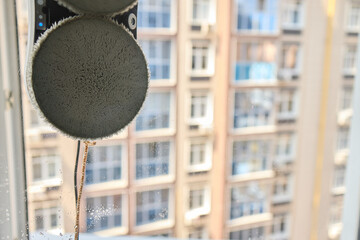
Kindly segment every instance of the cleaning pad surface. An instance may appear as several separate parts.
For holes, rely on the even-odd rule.
[[[127,9],[137,3],[137,0],[57,0],[60,4],[66,7],[70,10],[76,13],[82,14],[87,13],[102,15],[110,15],[121,12],[125,11]]]
[[[43,116],[50,123],[64,133],[78,139],[97,139],[109,136],[124,128],[137,114],[145,99],[148,87],[148,70],[146,60],[141,49],[131,34],[122,27],[107,19],[84,17],[77,17],[62,22],[39,40],[31,63],[32,67],[28,72],[28,89],[34,105],[40,109]]]

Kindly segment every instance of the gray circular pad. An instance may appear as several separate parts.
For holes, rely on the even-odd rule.
[[[146,60],[142,51],[134,38],[122,27],[109,20],[99,18],[81,17],[64,21],[39,40],[40,44],[34,54],[32,64],[32,72],[27,74],[31,77],[29,91],[33,101],[40,109],[47,121],[66,134],[79,139],[96,139],[109,136],[124,128],[136,115],[140,109],[145,99],[148,86],[148,70]]]
[[[62,5],[75,12],[80,14],[84,13],[101,14],[105,15],[118,13],[124,10],[133,5],[138,1],[136,0],[58,0],[58,2]]]

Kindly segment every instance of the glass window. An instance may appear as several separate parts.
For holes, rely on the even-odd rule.
[[[170,142],[160,142],[140,143],[136,144],[136,179],[142,179],[160,176],[167,175],[169,174],[170,154]]]
[[[189,195],[189,210],[197,209],[199,208],[203,208],[205,205],[205,201],[210,201],[207,199],[205,199],[206,195],[205,194],[205,189],[196,189],[194,190],[190,190]]]
[[[270,161],[271,156],[269,151],[270,149],[270,141],[266,140],[255,140],[253,141],[235,141],[233,144],[233,148],[232,171],[232,175],[238,175],[245,174],[253,172],[262,171],[269,169]]]
[[[235,82],[269,82],[276,81],[276,74],[277,70],[276,63],[276,54],[277,50],[274,42],[266,41],[261,41],[257,40],[252,42],[238,42],[237,45],[236,55],[235,72]]]
[[[206,92],[192,92],[191,96],[190,117],[191,121],[198,121],[195,123],[203,125],[208,125],[212,123],[212,118],[211,103],[209,94]]]
[[[287,173],[288,174],[282,174],[278,176],[275,180],[274,186],[273,197],[273,203],[279,204],[280,203],[285,203],[290,201],[292,197],[292,188],[293,184],[292,183],[293,179],[291,174]]]
[[[278,115],[278,120],[281,121],[292,120],[296,118],[297,112],[297,98],[296,89],[281,89],[279,93]]]
[[[278,75],[280,79],[285,80],[290,80],[294,79],[294,77],[298,76],[300,72],[300,64],[301,59],[300,44],[296,43],[283,43],[281,51],[281,57]]]
[[[236,0],[237,8],[237,30],[242,31],[247,31],[263,33],[276,33],[278,30],[278,0]]]
[[[302,28],[303,24],[303,4],[302,0],[286,0],[284,3],[284,8],[282,18],[282,25],[283,29],[296,30]]]
[[[211,5],[213,1],[211,0],[193,0],[192,3],[192,19],[194,23],[205,23],[209,22],[211,15],[210,10],[211,12]]]
[[[340,165],[335,165],[334,171],[333,184],[333,188],[344,187],[345,185],[345,181],[346,165],[342,164]]]
[[[89,148],[87,164],[86,169],[86,184],[93,184],[122,179],[122,163],[123,145],[108,145],[106,146],[95,146]]]
[[[360,3],[357,1],[347,1],[349,2],[348,7],[348,11],[346,17],[347,21],[347,25],[346,26],[348,31],[351,32],[359,32],[360,26]]]
[[[190,165],[200,165],[205,163],[206,143],[193,143],[195,144],[191,144],[190,149]]]
[[[159,129],[170,128],[170,114],[171,96],[171,92],[149,92],[143,107],[136,119],[136,131],[141,131]]]
[[[266,191],[264,187],[259,187],[256,183],[252,183],[245,187],[235,187],[231,189],[231,199],[230,220],[252,215],[261,214],[267,211],[266,203],[267,197]]]
[[[214,64],[214,59],[211,52],[212,50],[211,46],[209,41],[193,41],[192,46],[192,73],[199,74],[209,74],[213,72]]]
[[[172,40],[140,40],[140,44],[144,52],[148,62],[151,74],[151,80],[168,80],[171,78],[172,54]]]
[[[265,90],[255,89],[249,91],[243,90],[235,92],[234,117],[234,121],[233,126],[236,130],[236,128],[241,128],[274,125],[273,116],[273,109],[274,95],[272,90]]]
[[[275,163],[280,164],[293,161],[295,154],[296,147],[295,144],[296,139],[295,134],[290,132],[291,133],[280,133],[277,138],[276,153]]]
[[[58,229],[56,230],[61,230],[61,225],[62,220],[61,209],[60,207],[54,207],[50,208],[40,208],[35,210],[36,230],[39,231],[49,230],[53,230]]]
[[[349,145],[349,128],[347,127],[342,127],[338,129],[337,144],[337,151],[344,150],[348,149]]]
[[[165,220],[169,218],[169,189],[162,189],[160,190],[156,190],[140,192],[136,193],[136,224],[137,226]]]
[[[356,71],[356,67],[357,57],[356,58],[357,46],[355,45],[347,45],[345,48],[344,60],[343,71],[345,75],[355,75]]]
[[[122,226],[122,218],[123,214],[122,209],[122,195],[109,195],[111,196],[91,197],[86,198],[86,222],[87,232],[91,232],[98,231],[106,229],[109,229]]]
[[[272,235],[274,239],[284,239],[289,237],[290,226],[289,225],[289,214],[287,213],[277,213],[275,214],[274,214],[272,226]]]
[[[342,110],[351,109],[352,107],[352,102],[353,88],[351,87],[344,87],[342,92],[342,96],[340,105],[340,109]]]
[[[48,180],[52,179],[61,178],[61,174],[60,170],[61,166],[61,160],[59,156],[51,152],[47,152],[47,150],[38,153],[34,153],[32,157],[32,176],[33,182],[40,181]]]
[[[200,227],[190,230],[189,235],[188,233],[188,238],[191,239],[207,239],[207,233],[204,227]]]
[[[265,239],[265,231],[264,227],[259,227],[255,228],[252,228],[238,231],[234,231],[230,232],[230,237],[229,235],[230,240],[261,240]]]
[[[141,30],[141,28],[147,28],[151,29],[155,28],[162,29],[167,29],[172,27],[172,16],[171,18],[173,0],[140,0],[138,6],[138,26]]]

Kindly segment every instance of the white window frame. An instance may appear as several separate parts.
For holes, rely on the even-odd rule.
[[[286,30],[299,30],[303,29],[305,16],[304,15],[304,1],[302,0],[288,0],[284,2],[282,13],[282,28]],[[295,23],[290,20],[295,11],[299,12],[298,13],[298,16],[299,22]],[[297,2],[301,3],[298,6]]]
[[[354,76],[356,74],[357,58],[357,46],[354,44],[349,44],[344,47],[343,70],[343,74],[346,75]]]
[[[145,50],[150,46],[144,46],[143,43],[146,42],[154,41],[157,45],[161,46],[160,42],[170,41],[170,60],[169,67],[170,65],[169,74],[169,78],[167,79],[156,79],[152,80],[149,82],[150,86],[173,86],[176,82],[177,67],[173,67],[177,65],[176,48],[177,48],[176,43],[176,39],[172,37],[141,37],[143,38],[139,41],[141,46],[142,46],[143,50]],[[147,59],[151,59],[151,61],[156,61],[156,63],[164,61],[162,58],[157,56],[155,60],[154,60],[146,55]]]
[[[288,202],[292,199],[293,193],[293,175],[289,173],[283,176],[279,176],[274,182],[274,189],[273,198],[272,200],[274,204]],[[284,185],[286,188],[286,190],[284,190]]]
[[[189,124],[192,125],[198,125],[202,128],[212,128],[213,124],[213,99],[212,94],[208,91],[192,91],[189,97],[190,101],[189,112]],[[196,112],[201,112],[201,104],[205,104],[205,107],[204,112],[205,110],[204,116],[195,117],[191,116],[192,112],[192,106],[194,105]],[[205,101],[204,99],[196,99],[195,98],[196,102],[193,102],[193,97],[198,98],[205,97]]]
[[[127,168],[127,149],[128,151],[127,145],[125,141],[109,141],[105,142],[99,143],[96,146],[92,147],[90,145],[90,148],[107,147],[121,146],[121,159],[120,163],[121,173],[121,177],[120,179],[116,179],[108,180],[103,182],[99,181],[89,184],[85,184],[85,188],[87,191],[91,191],[93,189],[104,188],[106,184],[106,186],[111,186],[109,185],[118,186],[126,186],[127,184],[127,175],[128,177]],[[87,165],[87,170],[93,170],[93,174],[96,172],[97,175],[100,175],[99,170],[103,168],[107,169],[107,171],[113,169],[113,167],[117,165],[117,162],[113,160],[109,161],[106,161],[104,166],[104,162],[98,161],[94,162],[90,164],[89,162]]]
[[[279,56],[278,51],[278,46],[273,40],[267,39],[262,40],[252,41],[234,41],[234,47],[237,51],[234,51],[234,66],[232,83],[239,86],[249,84],[259,83],[264,84],[274,84],[277,80],[277,75],[278,67],[277,60]],[[264,67],[257,63],[265,64],[264,63],[271,65],[273,71],[270,78],[266,78],[260,77],[252,78],[251,76],[247,79],[236,80],[236,64],[246,64],[250,65],[251,69],[249,74],[259,71],[255,68]]]
[[[229,188],[229,201],[228,218],[230,223],[235,222],[240,219],[241,219],[257,215],[261,215],[269,213],[269,190],[267,185],[261,185],[257,183],[253,182],[247,185],[233,186]],[[237,189],[241,191],[238,194],[237,202],[243,202],[245,203],[243,216],[240,216],[235,218],[231,218],[231,213],[233,213],[232,208],[232,189]],[[259,203],[263,206],[263,213],[260,212],[260,208],[259,204],[251,215],[250,211],[250,202],[253,204],[254,202]],[[259,196],[255,196],[256,194],[260,194]],[[252,200],[251,202],[249,198]],[[246,192],[246,194],[243,193]]]
[[[160,34],[166,32],[172,34],[174,34],[177,30],[177,8],[178,0],[167,0],[171,2],[170,19],[170,27],[168,28],[161,28],[157,27],[153,28],[147,27],[139,27],[139,33],[153,33]],[[139,1],[140,3],[139,4],[150,10],[153,10],[150,8],[155,8],[150,6],[143,3],[145,2]],[[154,7],[156,8],[160,7],[158,5]],[[145,1],[150,1],[148,0],[142,0]],[[160,0],[155,0],[157,1],[162,1]],[[161,2],[160,3],[161,6]]]
[[[136,130],[136,117],[133,124],[133,131],[134,135],[138,137],[155,136],[166,136],[173,135],[175,134],[176,120],[176,100],[175,91],[172,89],[166,89],[162,90],[156,89],[150,89],[147,95],[151,94],[162,93],[168,93],[170,94],[169,105],[169,127],[167,128],[146,129],[144,130]],[[143,106],[142,110],[141,109],[137,117],[140,115],[141,111],[144,111],[145,106]]]
[[[341,97],[340,106],[340,110],[347,110],[352,109],[352,103],[353,91],[353,87],[349,86],[345,86],[347,87],[343,87]]]
[[[296,136],[294,132],[283,132],[278,134],[277,138],[275,163],[278,164],[285,164],[293,161],[296,155]],[[287,148],[289,148],[290,153],[286,155]]]
[[[61,207],[55,206],[56,207],[44,208],[40,208],[34,209],[34,211],[35,227],[36,231],[46,231],[50,233],[59,234],[57,233],[62,232],[62,228],[63,224],[61,220],[62,219],[63,219],[62,209]],[[43,226],[45,226],[41,229],[37,229],[36,223],[36,219],[40,216],[44,217],[43,218]],[[52,215],[55,214],[56,216],[57,222],[57,226],[55,227],[51,227],[51,215]]]
[[[149,186],[155,184],[165,183],[169,183],[175,180],[176,162],[175,163],[176,155],[176,148],[175,139],[171,137],[165,137],[161,138],[156,138],[140,139],[133,143],[132,149],[134,161],[132,172],[133,170],[133,181],[136,185],[141,186]],[[168,164],[169,170],[168,168],[169,173],[166,175],[161,175],[153,177],[138,179],[136,179],[136,144],[144,144],[151,143],[154,142],[169,142],[170,144],[169,155],[169,166]]]
[[[271,170],[272,158],[271,150],[272,144],[271,139],[250,139],[244,140],[241,139],[232,141],[231,147],[230,170],[230,178],[239,178],[246,176],[250,176],[255,173],[268,171]],[[243,173],[232,174],[234,170],[233,168],[233,163],[243,163],[253,168],[248,171]],[[242,154],[237,154],[240,156],[235,156],[234,149],[234,144],[244,144],[241,146],[247,146],[246,153],[242,152]],[[266,155],[266,165],[265,169],[261,169],[261,167],[258,169],[254,169],[254,166],[258,166],[262,165],[262,158]],[[263,145],[267,145],[267,151],[263,151]],[[256,147],[256,153],[251,148]],[[238,161],[234,162],[235,158],[242,161]],[[240,147],[238,151],[242,151]]]
[[[114,223],[109,227],[102,229],[101,228],[95,229],[90,233],[95,233],[108,232],[106,233],[114,232],[114,234],[125,233],[127,232],[128,226],[127,221],[128,215],[127,211],[128,207],[127,196],[122,193],[114,193],[105,195],[100,192],[97,192],[93,194],[88,194],[84,203],[84,212],[86,213],[87,209],[87,199],[91,198],[95,199],[94,204],[95,208],[93,209],[95,220],[96,227],[101,225],[101,216],[113,217],[117,213],[121,213],[121,226],[115,226],[115,222],[111,222]],[[118,211],[115,211],[113,203],[114,201],[114,196],[120,196],[121,200],[121,209],[118,209]],[[101,198],[106,196],[107,202],[107,208],[101,208]],[[83,218],[85,223],[85,230],[87,233],[87,214],[85,213]]]
[[[187,171],[190,173],[200,172],[207,171],[211,170],[212,166],[212,153],[213,153],[212,149],[213,147],[212,140],[207,138],[195,138],[189,140],[187,146],[188,151],[186,151],[188,154],[188,158]],[[192,146],[193,144],[198,145],[204,144],[204,161],[203,163],[195,164],[191,164],[191,156]]]
[[[201,226],[199,227],[193,228],[189,230],[188,235],[188,239],[207,239],[209,238],[207,229],[203,226]]]
[[[345,180],[346,168],[346,164],[340,164],[334,166],[333,177],[333,191],[337,192],[337,190],[345,189]]]
[[[139,141],[134,144],[134,170],[135,168],[134,176],[134,180],[138,183],[144,182],[142,183],[150,182],[163,179],[163,180],[171,178],[175,177],[174,176],[174,143],[172,139],[156,139],[158,140],[148,141]],[[169,147],[168,166],[168,174],[163,174],[152,177],[145,177],[137,179],[136,174],[137,161],[136,154],[136,149],[138,144],[151,144],[154,143],[169,143]],[[149,159],[147,159],[147,162],[149,162]]]
[[[133,228],[135,232],[140,232],[148,230],[162,229],[166,227],[172,227],[174,224],[174,210],[175,212],[174,205],[174,192],[172,187],[152,187],[150,188],[140,189],[134,193],[135,209],[134,207],[133,213],[135,217],[133,219],[133,224],[134,228]],[[161,219],[157,221],[147,223],[139,225],[137,225],[137,221],[136,217],[138,205],[137,207],[137,194],[139,193],[153,191],[159,191],[161,190],[167,190],[169,191],[168,204],[168,218],[166,219]]]
[[[337,151],[347,151],[349,150],[350,142],[350,128],[348,127],[340,127],[337,132]]]
[[[214,0],[190,0],[191,2],[190,17],[192,25],[201,25],[199,26],[208,25],[214,25],[216,22],[216,1]],[[204,4],[208,4],[208,16],[199,18],[194,18],[194,7],[195,1],[199,2],[201,3],[198,5],[203,5],[199,8],[202,9]],[[198,12],[196,13],[199,13],[199,9],[198,7]]]
[[[278,75],[283,80],[290,81],[295,76],[296,76],[300,75],[302,66],[302,47],[300,43],[296,42],[284,42],[281,47],[281,52],[280,56],[281,56],[279,67],[280,67]],[[296,57],[295,62],[295,67],[293,68],[287,67],[283,65],[286,63],[286,56],[290,50],[291,47],[297,47]]]
[[[61,185],[62,177],[61,171],[62,167],[62,160],[60,156],[56,151],[55,149],[43,149],[35,151],[37,150],[32,151],[31,156],[31,170],[27,170],[32,173],[31,174],[31,183],[30,189],[31,187],[32,186],[59,186]],[[34,165],[38,163],[41,167],[41,178],[39,179],[34,179]],[[51,163],[55,164],[55,176],[51,177],[50,178],[48,170],[50,162]]]
[[[211,189],[209,185],[200,185],[196,186],[189,186],[187,193],[185,196],[186,197],[185,201],[187,211],[185,215],[185,222],[189,221],[191,222],[192,220],[200,218],[202,216],[209,214],[211,210]],[[193,208],[190,208],[191,194],[192,192],[197,193],[202,192],[203,196],[202,202],[203,200],[202,206],[198,206]]]
[[[215,72],[215,49],[214,45],[211,40],[193,40],[192,42],[191,40],[190,57],[190,70],[191,76],[200,76],[198,77],[205,76],[212,76]],[[204,54],[206,54],[206,68],[201,67]],[[193,57],[196,56],[195,59],[195,66],[194,70],[192,67],[193,63]],[[196,51],[195,53],[193,47],[197,47]],[[207,49],[198,49],[201,48],[205,48],[203,47],[207,47]]]
[[[256,20],[252,22],[252,26],[256,26],[257,27],[253,27],[249,30],[245,29],[238,29],[237,22],[239,11],[238,1],[241,1],[239,0],[235,0],[234,3],[234,28],[234,32],[238,33],[255,34],[272,34],[270,35],[276,34],[279,32],[279,28],[280,22],[279,13],[277,12],[274,14],[277,19],[277,23],[274,30],[273,31],[269,31],[269,29],[268,29],[265,31],[258,28]],[[260,10],[256,9],[256,12],[254,9],[250,9],[249,12],[251,11],[252,15],[257,15]],[[265,9],[267,10],[263,10],[263,12],[269,12],[269,9]],[[264,0],[264,1],[266,5],[268,0]],[[278,1],[277,4],[278,6],[280,3],[280,1]],[[244,1],[249,1],[247,0],[241,0]],[[256,0],[257,2],[260,0]],[[276,8],[278,7],[277,5]]]
[[[360,30],[360,4],[355,1],[349,0],[347,0],[346,6],[346,10],[345,17],[346,15],[345,22],[345,28],[347,32],[352,33],[358,33]],[[353,23],[352,24],[352,19],[353,15],[356,19],[357,17],[357,22]],[[353,4],[357,4],[358,6],[357,5],[358,10],[356,11],[354,7],[353,9]]]
[[[295,89],[281,89],[279,90],[278,99],[278,107],[279,105],[277,119],[280,120],[294,120],[297,118],[298,110],[298,91]],[[293,108],[289,110],[290,105],[290,101],[292,103],[291,108]]]
[[[275,124],[275,116],[274,112],[276,103],[275,94],[274,90],[268,89],[256,89],[248,90],[238,89],[233,92],[231,114],[232,118],[229,118],[229,123],[234,133],[240,133],[246,129],[256,129],[254,128],[264,129],[264,130],[269,128],[272,129]],[[246,99],[248,99],[248,103],[243,102],[238,104],[245,107],[242,111],[248,114],[248,118],[242,118],[238,121],[242,121],[242,125],[246,122],[246,126],[240,127],[234,127],[235,116],[236,98],[236,94],[246,94]],[[254,124],[254,122],[258,122],[259,118],[255,118],[255,116],[252,110],[252,105],[259,105],[264,111],[269,113],[268,120],[266,123],[264,119],[264,124]],[[267,98],[271,105],[269,108],[265,108],[266,105],[264,103]],[[264,118],[265,114],[262,114],[261,117]],[[240,106],[239,110],[243,108]]]
[[[272,231],[271,240],[278,240],[285,239],[289,238],[290,232],[290,218],[289,213],[274,213],[273,221],[272,226]],[[284,231],[281,231],[281,226],[282,222],[285,226],[285,227]]]

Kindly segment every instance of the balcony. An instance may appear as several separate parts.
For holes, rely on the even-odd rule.
[[[271,83],[276,81],[276,64],[272,63],[264,62],[251,62],[249,63],[236,63],[235,70],[235,82],[239,83],[247,81],[251,82],[260,83]]]

